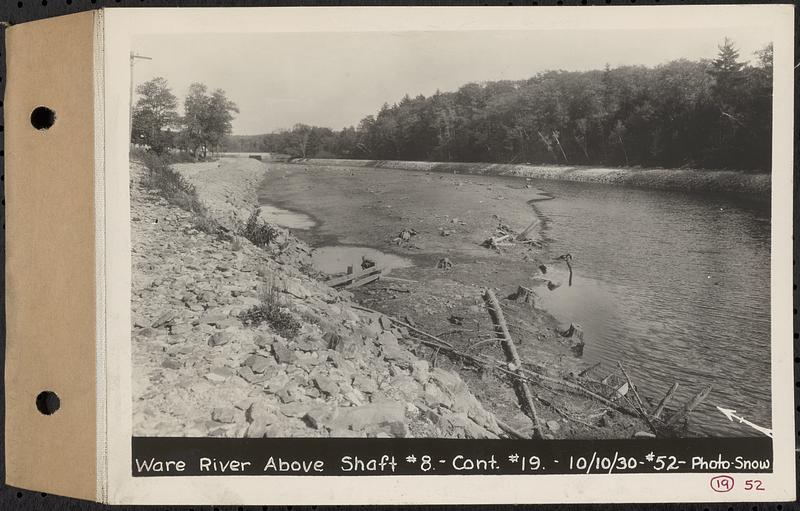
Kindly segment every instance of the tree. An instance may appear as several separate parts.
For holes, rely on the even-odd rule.
[[[171,130],[176,127],[178,121],[177,106],[177,99],[170,89],[166,80],[161,77],[156,77],[138,86],[135,91],[140,96],[132,111],[132,143],[149,146],[154,152],[161,153],[173,144],[173,134]]]
[[[232,130],[233,114],[239,112],[237,105],[227,98],[223,90],[218,89],[209,94],[207,86],[200,83],[192,83],[184,103],[185,116],[184,116],[186,140],[189,148],[196,157],[205,158],[209,150],[214,151],[221,147]]]

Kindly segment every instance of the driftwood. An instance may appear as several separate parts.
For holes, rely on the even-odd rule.
[[[658,404],[652,414],[653,418],[658,419],[668,403],[680,385],[676,381],[672,386],[667,392]]]
[[[677,412],[670,417],[666,422],[666,426],[673,426],[682,419],[687,417],[697,406],[703,402],[710,392],[713,386],[708,385],[699,392],[684,406],[683,410]]]
[[[645,407],[640,397],[636,388],[621,362],[618,361],[617,364],[626,380],[631,391],[636,401],[634,408],[638,411],[642,419],[646,422],[648,426],[657,437],[659,435],[658,431],[647,414]]]
[[[540,222],[538,218],[537,218],[516,237],[517,241],[523,241],[528,239],[528,235],[532,229],[534,229],[539,223]]]
[[[499,250],[499,247],[503,245],[503,242],[511,237],[511,234],[507,234],[497,237],[491,237],[485,240],[481,245],[485,247],[494,249]]]
[[[593,399],[609,407],[627,415],[636,417],[636,413],[578,384],[561,379],[538,374],[523,367],[513,371],[505,367],[506,363],[481,354],[473,354],[456,349],[449,343],[435,336],[410,325],[393,317],[367,307],[352,305],[355,309],[377,314],[382,314],[392,321],[405,327],[421,336],[416,338],[418,342],[435,349],[436,357],[440,351],[448,352],[456,357],[467,360],[479,367],[490,367],[512,378],[540,385],[545,382],[561,386],[574,392]]]
[[[486,289],[484,296],[490,306],[490,310],[495,320],[497,329],[504,339],[504,343],[510,359],[514,366],[514,370],[519,374],[522,367],[522,363],[520,359],[514,343],[507,326],[502,309],[494,293],[491,289]],[[524,404],[533,421],[534,433],[534,437],[539,438],[543,438],[543,433],[533,400],[533,394],[527,382],[519,380],[518,386],[524,400]]]
[[[384,276],[383,275],[382,280],[387,281],[397,282],[410,283],[418,283],[418,281],[406,279],[395,277]]]

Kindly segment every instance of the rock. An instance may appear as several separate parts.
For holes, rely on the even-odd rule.
[[[399,346],[397,337],[390,331],[384,330],[378,334],[376,343],[381,346]]]
[[[417,381],[424,384],[428,381],[429,377],[429,363],[425,360],[417,360],[412,362],[411,366],[412,370],[412,374]]]
[[[170,334],[175,335],[182,335],[190,332],[192,327],[188,324],[182,323],[184,324],[180,324],[174,325],[170,327]]]
[[[267,372],[267,369],[274,368],[273,363],[266,357],[259,355],[250,355],[244,362],[244,366],[249,367],[253,373],[261,374]]]
[[[247,429],[244,436],[247,438],[262,438],[266,436],[267,429],[267,425],[259,423],[253,423],[248,425]]]
[[[408,401],[413,401],[419,394],[422,389],[416,380],[410,376],[403,374],[399,374],[390,380],[389,387],[390,389],[401,394],[404,399]]]
[[[236,412],[234,408],[228,407],[214,408],[212,412],[212,420],[222,423],[235,423],[235,416]]]
[[[304,416],[303,419],[308,425],[315,429],[320,429],[325,425],[331,422],[336,417],[336,410],[334,409],[323,406],[319,406],[309,410]]]
[[[226,330],[214,333],[210,338],[208,342],[209,346],[220,346],[228,344],[234,337],[233,332]]]
[[[157,335],[158,335],[158,331],[155,329],[150,327],[146,327],[141,329],[137,331],[137,335],[139,336],[146,337],[153,337]]]
[[[216,325],[220,322],[222,322],[228,319],[228,316],[224,314],[210,314],[202,316],[194,321],[195,325],[205,324],[212,325]]]
[[[291,384],[287,384],[276,392],[276,394],[280,400],[284,403],[291,403],[297,400],[298,397],[302,394],[296,385]]]
[[[297,355],[291,350],[281,343],[272,343],[272,351],[275,358],[278,363],[285,364],[291,364],[297,360]]]
[[[179,315],[174,311],[170,310],[165,312],[154,321],[150,326],[153,328],[160,328],[168,325],[176,319]]]
[[[304,287],[297,281],[293,279],[285,279],[284,284],[283,291],[288,294],[300,299],[304,299],[308,297],[308,293]]]
[[[165,368],[172,369],[179,369],[183,367],[183,363],[173,357],[168,357],[162,362],[161,366]]]
[[[412,362],[418,359],[410,352],[398,345],[386,345],[382,347],[382,355],[386,360],[394,363],[403,368],[407,368],[411,366]]]
[[[325,393],[329,395],[334,395],[338,392],[339,388],[335,381],[323,375],[319,375],[314,378],[314,382],[317,387],[320,391]]]
[[[546,285],[549,291],[550,289],[551,291],[561,286],[561,283],[550,281],[548,280]]]
[[[305,336],[295,341],[294,347],[302,351],[307,352],[311,352],[320,350],[325,348],[325,340],[317,338],[310,336]]]
[[[247,409],[245,412],[245,417],[248,423],[253,423],[262,424],[266,426],[277,422],[279,419],[275,412],[275,408],[267,403],[261,402],[253,402]]]
[[[243,366],[237,371],[238,375],[249,383],[254,384],[263,382],[268,378],[263,374],[255,374],[249,366]]]
[[[224,329],[233,327],[234,328],[238,328],[242,326],[241,320],[234,318],[228,318],[223,320],[216,322],[215,326],[219,329]]]
[[[633,438],[656,438],[656,435],[650,432],[640,431],[634,433]]]
[[[288,417],[293,417],[300,418],[305,416],[308,412],[311,406],[313,406],[308,403],[304,403],[295,401],[281,405],[280,409],[280,413]]]
[[[273,339],[271,336],[262,333],[258,333],[255,337],[254,341],[257,346],[262,348],[266,348],[271,346]]]
[[[381,315],[379,318],[379,323],[381,327],[385,330],[391,330],[392,328],[392,322],[387,316]]]
[[[546,274],[548,269],[546,265],[542,264],[540,264],[538,268],[542,274]]]
[[[546,424],[549,430],[553,432],[558,432],[561,428],[561,426],[558,421],[552,420],[550,420],[546,422]]]
[[[374,379],[362,376],[356,376],[353,381],[353,385],[363,392],[371,394],[378,391],[378,386]]]
[[[219,375],[215,373],[207,373],[205,376],[206,379],[215,383],[221,383],[226,381],[227,377]]]
[[[340,428],[356,431],[362,430],[369,427],[376,427],[386,426],[397,422],[401,423],[405,422],[404,406],[400,403],[392,402],[386,402],[382,403],[373,403],[357,407],[344,408],[340,410],[338,417],[332,422],[331,429]]]

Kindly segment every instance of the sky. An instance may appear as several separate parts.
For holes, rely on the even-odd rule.
[[[221,88],[238,106],[240,111],[233,123],[233,134],[261,134],[303,123],[337,129],[356,125],[363,117],[375,113],[385,103],[394,104],[407,94],[411,97],[455,90],[466,83],[508,79],[525,79],[545,70],[585,70],[622,65],[654,65],[682,58],[694,60],[714,57],[722,40],[728,36],[739,50],[741,60],[752,60],[754,52],[770,42],[769,34],[756,29],[707,29],[700,30],[667,30],[501,31],[303,33],[150,35],[133,39],[132,50],[153,60],[137,60],[133,78],[137,84],[158,76],[165,77],[181,104],[191,82],[203,82],[211,89]]]

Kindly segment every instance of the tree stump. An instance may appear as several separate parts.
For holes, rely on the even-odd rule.
[[[518,286],[517,291],[509,296],[508,298],[517,302],[531,305],[535,305],[534,304],[535,295],[532,289],[522,286]]]

